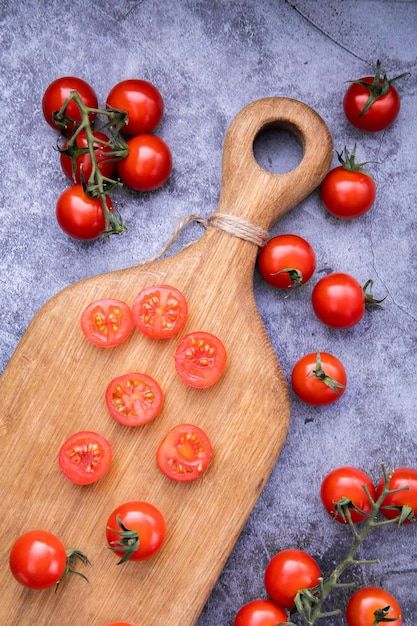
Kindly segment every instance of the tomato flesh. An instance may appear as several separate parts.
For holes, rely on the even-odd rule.
[[[401,609],[396,599],[384,589],[376,587],[366,587],[357,590],[350,598],[346,607],[346,618],[348,626],[375,626],[377,617],[381,623],[385,621],[396,626],[401,626],[402,622]],[[380,612],[378,616],[377,610]]]
[[[25,533],[18,538],[13,545],[9,557],[9,564],[12,574],[19,583],[31,589],[45,589],[56,585],[64,575],[67,563],[67,553],[64,545],[58,537],[48,531],[40,530],[33,530]]]
[[[321,573],[320,569],[317,563],[310,555],[303,551],[295,549],[288,549],[277,553],[270,561],[265,570],[264,578],[265,588],[270,598],[280,606],[289,609],[293,609],[295,597],[300,590],[305,589],[311,589],[317,586]]]
[[[206,388],[215,384],[221,377],[226,366],[227,356],[226,350],[220,339],[211,333],[202,331],[187,334],[178,345],[174,355],[176,371],[182,380],[189,385],[196,388]]]
[[[112,380],[107,388],[105,396],[107,407],[112,417],[122,424],[129,426],[139,426],[151,421],[159,415],[163,407],[164,399],[163,391],[158,383],[151,376],[140,373],[129,373],[120,376]]]
[[[276,626],[281,622],[288,622],[288,616],[285,610],[269,600],[261,599],[257,599],[246,604],[240,609],[236,615],[233,626]]]
[[[107,108],[119,109],[127,112],[128,116],[127,124],[122,129],[122,133],[129,136],[138,135],[142,133],[151,133],[159,124],[162,118],[164,110],[164,105],[162,97],[158,89],[151,83],[145,80],[139,79],[127,79],[116,84],[111,90],[108,95],[106,103]]]
[[[156,458],[158,467],[167,477],[180,482],[188,482],[199,478],[206,470],[212,458],[212,447],[209,439],[206,433],[197,426],[189,424],[181,424],[171,429],[162,441],[158,449]]]
[[[320,495],[324,507],[331,517],[342,524],[349,524],[349,518],[345,508],[337,507],[338,503],[345,501],[345,505],[348,509],[350,518],[353,524],[364,521],[368,517],[372,510],[372,505],[364,489],[364,485],[367,489],[370,497],[375,501],[376,497],[376,490],[370,477],[364,472],[356,467],[344,466],[335,469],[328,474],[324,479],[321,486]]]
[[[132,306],[133,321],[140,332],[152,338],[159,339],[170,338],[178,334],[182,329],[187,321],[188,313],[188,309],[187,302],[184,295],[177,289],[168,285],[158,285],[147,287],[140,292],[135,299]]]
[[[68,480],[76,484],[85,485],[93,483],[99,480],[106,474],[110,467],[112,462],[112,450],[111,445],[107,439],[98,433],[90,431],[79,431],[81,432],[75,433],[64,442],[60,448],[58,460],[60,469]]]
[[[90,342],[99,347],[113,347],[118,345],[125,341],[130,335],[134,327],[132,312],[129,306],[124,302],[117,299],[101,299],[90,303],[83,312],[80,320],[82,332]]]

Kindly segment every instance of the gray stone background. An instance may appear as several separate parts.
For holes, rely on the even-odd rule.
[[[348,373],[348,389],[339,403],[322,408],[309,408],[292,395],[292,416],[288,437],[271,476],[198,622],[198,626],[227,626],[241,605],[257,597],[264,597],[263,571],[272,554],[286,547],[299,547],[313,554],[327,574],[351,545],[349,530],[330,520],[322,509],[318,493],[325,473],[342,464],[357,465],[378,481],[382,459],[391,468],[406,465],[417,467],[415,332],[416,318],[416,233],[415,200],[417,130],[416,107],[417,2],[410,0],[245,0],[100,1],[2,0],[0,7],[0,165],[0,290],[0,372],[4,368],[33,316],[50,297],[68,285],[89,276],[140,263],[161,250],[180,220],[192,212],[207,217],[216,209],[220,185],[222,146],[226,129],[237,112],[252,100],[274,95],[298,98],[317,110],[329,126],[337,150],[357,144],[358,161],[367,161],[377,183],[377,200],[371,212],[352,222],[338,221],[324,212],[317,190],[272,228],[271,236],[289,231],[307,238],[317,253],[317,270],[310,283],[289,297],[265,284],[255,271],[254,289],[261,316],[288,381],[295,361],[308,351],[329,350],[342,360]],[[67,185],[54,150],[56,135],[42,119],[41,101],[44,90],[57,77],[71,74],[84,78],[94,87],[102,106],[112,86],[124,78],[139,77],[152,81],[163,94],[166,108],[164,119],[157,132],[171,147],[175,167],[167,186],[154,193],[142,195],[122,190],[116,194],[117,204],[130,230],[109,242],[80,243],[67,237],[57,226],[54,213],[57,197]],[[381,564],[354,569],[350,574],[359,585],[381,585],[396,596],[402,608],[404,624],[416,624],[417,550],[414,528],[375,530],[358,553],[362,557],[380,557]],[[314,317],[309,299],[315,283],[329,268],[353,274],[362,284],[372,277],[375,296],[386,297],[384,310],[370,313],[355,327],[344,332],[327,329]],[[366,134],[352,128],[344,118],[341,104],[348,80],[371,74],[379,57],[389,78],[408,70],[412,75],[396,84],[402,97],[402,110],[395,124],[383,133]],[[264,144],[263,160],[286,168],[297,155],[292,141],[280,145]],[[181,234],[171,253],[202,233],[196,224]],[[327,608],[343,607],[350,592],[335,593]],[[342,616],[325,622],[337,626],[345,622]]]

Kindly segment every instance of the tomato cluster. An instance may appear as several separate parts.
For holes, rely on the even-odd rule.
[[[373,529],[391,523],[399,525],[417,522],[417,470],[409,467],[396,469],[389,475],[385,472],[376,485],[365,471],[355,467],[343,466],[334,469],[325,476],[321,484],[320,496],[324,509],[335,521],[349,526],[353,532],[354,542],[344,559],[327,578],[323,577],[320,566],[314,558],[305,551],[295,548],[282,549],[269,560],[264,572],[264,586],[268,599],[261,598],[248,602],[236,614],[233,626],[278,626],[282,624],[293,624],[289,620],[291,615],[297,614],[306,619],[305,623],[313,624],[316,617],[328,615],[321,610],[331,591],[340,585],[339,578],[347,568],[362,561],[355,561],[353,555],[367,534]],[[364,587],[355,591],[348,600],[345,613],[348,626],[373,626],[377,623],[388,621],[400,626],[402,622],[401,609],[396,599],[384,589],[377,587]],[[360,533],[353,529],[358,524],[363,525]]]
[[[156,190],[166,183],[172,171],[172,154],[164,140],[154,133],[163,118],[164,102],[158,89],[150,82],[140,79],[130,79],[119,82],[111,90],[106,99],[105,110],[98,109],[98,98],[92,87],[82,79],[70,75],[55,79],[47,88],[42,98],[42,110],[47,123],[62,134],[65,140],[59,150],[62,170],[73,184],[62,193],[56,202],[56,218],[63,231],[71,237],[82,240],[94,240],[101,236],[121,233],[125,227],[116,214],[109,194],[116,185],[124,185],[138,192],[148,192]]]

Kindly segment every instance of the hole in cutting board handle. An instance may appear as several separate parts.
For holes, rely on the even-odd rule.
[[[259,166],[268,171],[275,174],[283,174],[289,172],[297,167],[303,159],[303,150],[296,134],[296,128],[292,130],[291,126],[286,127],[275,125],[270,125],[265,127],[257,134],[253,143],[253,151],[255,159]]]

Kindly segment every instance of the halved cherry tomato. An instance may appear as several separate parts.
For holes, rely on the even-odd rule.
[[[345,369],[342,363],[338,358],[331,354],[326,352],[310,353],[300,358],[295,364],[292,371],[291,378],[292,387],[297,396],[303,401],[311,405],[320,406],[332,403],[339,399],[343,394],[345,390],[347,382],[347,377]]]
[[[316,561],[307,553],[301,550],[295,549],[287,549],[278,553],[271,559],[266,568],[264,576],[265,588],[270,598],[280,606],[289,609],[293,609],[296,594],[303,589],[311,589],[317,586],[321,573],[320,569]]]
[[[158,285],[147,287],[140,291],[133,303],[132,307],[133,319],[136,326],[142,333],[150,337],[158,339],[169,338],[179,333],[185,325],[188,315],[188,309],[187,302],[184,295],[177,289],[168,285]]]
[[[398,522],[405,525],[417,522],[417,470],[413,468],[405,467],[395,469],[388,483],[388,488],[392,490],[400,489],[400,491],[388,494],[383,501],[380,510],[383,516],[388,519],[394,519],[398,518]],[[383,489],[384,481],[382,478],[377,487],[377,495],[379,498]]]
[[[380,623],[388,622],[394,626],[402,626],[402,622],[401,609],[396,599],[384,589],[376,587],[366,587],[357,590],[351,597],[348,602],[346,608],[346,618],[348,626],[374,626]]]
[[[66,100],[70,95],[71,91],[76,91],[79,95],[83,103],[88,107],[97,109],[98,105],[98,99],[92,87],[85,81],[77,77],[69,76],[65,76],[57,79],[50,83],[44,93],[42,101],[42,110],[46,121],[53,129],[62,131],[66,135],[72,134],[76,128],[76,124],[68,123],[65,129],[55,124],[53,117],[54,113],[59,111]],[[67,117],[79,124],[81,121],[81,113],[75,101],[71,101],[68,106],[66,112]],[[89,116],[90,124],[94,121],[96,114],[92,112]]]
[[[141,192],[147,192],[155,190],[163,185],[168,179],[172,170],[172,157],[171,152],[168,146],[160,137],[150,134],[139,134],[131,138],[127,141],[128,155],[124,158],[118,161],[117,168],[118,173],[123,184],[132,189]]]
[[[276,604],[268,600],[262,599],[256,599],[242,606],[236,615],[233,626],[277,626],[279,623],[288,621],[288,616],[287,612]]]
[[[113,347],[122,343],[128,338],[134,328],[132,312],[129,306],[123,301],[116,299],[102,299],[93,302],[83,311],[81,318],[81,329],[87,339],[96,346],[103,347]]]
[[[219,380],[223,373],[226,365],[227,357],[226,349],[220,339],[211,333],[201,331],[197,331],[186,335],[179,344],[175,352],[175,364],[176,370],[181,379],[189,385],[198,388],[206,388],[211,386]]]
[[[263,279],[272,286],[282,289],[288,289],[299,286],[307,282],[313,274],[316,266],[316,256],[314,251],[310,244],[300,236],[292,234],[284,234],[271,238],[261,250],[258,259],[258,269]]]
[[[164,517],[159,509],[151,503],[142,501],[131,501],[118,506],[109,516],[106,528],[106,535],[109,548],[121,557],[119,564],[129,560],[135,561],[148,559],[156,554],[163,546],[166,535],[166,523]]]
[[[74,145],[68,145],[71,140],[67,139],[60,150],[60,161],[63,172],[70,180],[76,183],[88,182],[92,171],[92,164],[90,155],[88,151],[88,144],[86,132],[83,130],[76,135]],[[116,162],[113,158],[112,153],[115,149],[109,143],[109,139],[104,133],[97,131],[93,131],[94,141],[94,151],[98,169],[103,177],[110,178],[116,170]]]
[[[159,469],[168,477],[179,482],[186,482],[194,480],[198,478],[205,472],[212,458],[212,448],[210,440],[204,431],[195,425],[187,424],[181,424],[171,429],[162,441],[158,449],[156,458]]]
[[[344,524],[349,524],[349,519],[355,524],[364,521],[368,517],[372,510],[372,504],[369,498],[375,501],[376,497],[376,490],[370,477],[364,472],[358,468],[347,466],[343,466],[335,469],[326,475],[321,486],[320,494],[323,505],[331,517],[337,521]],[[369,497],[365,491],[364,487],[366,487]]]
[[[163,408],[164,398],[163,392],[159,384],[151,376],[141,373],[129,373],[120,376],[112,380],[107,387],[105,397],[108,410],[114,419],[123,424],[129,426],[137,426],[142,425],[156,418]]]
[[[143,133],[150,133],[157,127],[161,120],[163,115],[164,107],[162,96],[156,87],[148,81],[141,79],[127,79],[116,84],[111,90],[107,98],[106,107],[126,111],[128,115],[128,123],[121,129],[121,133],[131,136]]]
[[[80,431],[69,437],[62,445],[60,449],[58,458],[59,466],[64,475],[72,482],[81,485],[85,485],[93,483],[99,480],[106,474],[110,467],[112,462],[112,450],[110,442],[103,436],[93,431]]]

